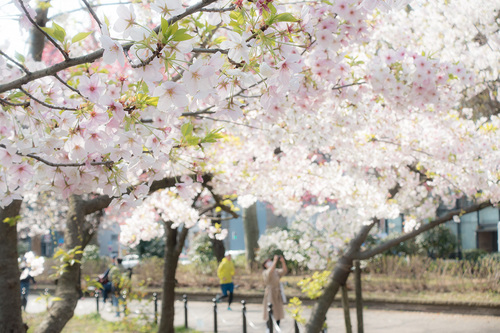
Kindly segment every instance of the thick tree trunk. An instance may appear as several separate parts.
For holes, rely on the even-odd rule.
[[[212,247],[216,258],[218,263],[220,263],[224,257],[225,255],[225,247],[223,242],[224,241],[213,238],[215,239],[211,239]]]
[[[181,249],[184,244],[184,240],[181,235],[180,240],[176,239],[179,233],[178,229],[172,229],[170,221],[169,223],[165,223],[165,237],[166,237],[164,258],[165,262],[164,267],[162,304],[160,324],[158,328],[158,332],[163,333],[174,333],[174,313],[175,291],[175,287],[176,281],[175,277],[180,253],[179,248]]]
[[[0,208],[0,286],[0,307],[0,333],[11,333],[26,332],[27,328],[23,322],[21,307],[20,290],[19,269],[17,260],[18,256],[17,247],[17,225],[11,226],[3,221],[7,218],[13,218],[19,215],[22,200],[14,200],[11,204],[4,208]]]
[[[309,333],[319,333],[321,330],[326,317],[326,315],[340,287],[345,284],[349,276],[353,264],[353,260],[360,250],[361,246],[366,239],[375,222],[374,222],[369,225],[363,226],[361,230],[351,241],[347,250],[337,262],[331,274],[328,282],[324,289],[324,291],[314,306],[312,312],[311,316],[306,326],[306,331]]]
[[[251,271],[256,268],[255,261],[255,251],[258,247],[259,229],[257,215],[257,204],[255,203],[244,210],[242,220],[243,218],[244,233],[245,249],[247,268]]]
[[[45,43],[45,38],[44,34],[37,29],[33,27],[31,33],[31,46],[30,53],[35,61],[42,61],[42,55]],[[50,1],[41,1],[38,8],[36,10],[36,16],[35,20],[37,24],[41,27],[45,27],[47,22],[48,7],[41,6],[46,2]]]
[[[61,299],[52,303],[47,315],[36,331],[38,333],[56,333],[61,332],[65,325],[74,316],[74,310],[81,295],[80,272],[80,264],[76,262],[72,265],[68,265],[62,275],[58,278],[55,296]],[[82,251],[86,239],[85,234],[85,205],[80,196],[72,195],[69,199],[69,208],[64,239],[64,250],[69,251],[80,245]],[[82,255],[75,255],[75,259],[80,260]]]

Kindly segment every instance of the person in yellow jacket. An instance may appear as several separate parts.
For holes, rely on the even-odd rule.
[[[217,296],[217,302],[226,297],[228,297],[228,310],[232,310],[230,306],[232,302],[233,298],[234,284],[232,280],[235,272],[234,266],[230,254],[226,253],[225,257],[222,260],[218,267],[217,272],[217,276],[219,277],[222,294]]]

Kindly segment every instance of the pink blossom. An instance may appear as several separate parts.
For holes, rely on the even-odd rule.
[[[172,108],[172,106],[181,108],[185,107],[189,104],[189,100],[187,96],[187,92],[183,86],[175,82],[168,81],[155,88],[153,96],[159,97],[158,105],[157,106],[159,110],[164,111],[170,111]]]
[[[113,64],[116,60],[123,67],[125,63],[125,59],[122,46],[118,43],[105,34],[100,37],[101,44],[104,50],[103,59],[104,63]]]
[[[89,77],[85,76],[79,76],[80,83],[78,87],[83,96],[87,97],[91,102],[97,103],[103,94],[105,89],[104,85],[102,85],[98,74],[94,74]]]

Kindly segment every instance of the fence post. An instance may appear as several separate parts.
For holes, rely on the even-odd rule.
[[[157,299],[158,294],[155,292],[153,293],[154,309],[154,320],[155,324],[157,324],[158,318],[158,306]]]
[[[363,308],[362,293],[361,278],[361,274],[360,261],[356,259],[355,264],[355,287],[356,301],[357,321],[358,333],[364,333],[363,320]]]
[[[243,333],[247,333],[246,315],[246,304],[245,300],[243,300],[241,301],[242,305],[242,309],[243,323]]]
[[[99,312],[99,292],[96,288],[95,294],[94,292],[94,296],[96,300],[96,310],[98,314]]]
[[[350,310],[349,305],[347,288],[345,284],[341,286],[342,298],[342,305],[344,312],[344,316],[346,331],[346,333],[352,333],[352,328],[350,316]]]
[[[272,303],[268,303],[268,324],[269,332],[272,333],[273,333],[273,316]]]
[[[295,319],[294,321],[294,332],[296,333],[300,333],[297,321]]]
[[[185,327],[187,330],[188,326],[188,314],[187,299],[187,295],[185,294],[183,295],[184,309],[184,319]]]
[[[214,332],[216,333],[218,332],[217,327],[217,299],[215,298],[212,299],[213,303],[214,320]]]

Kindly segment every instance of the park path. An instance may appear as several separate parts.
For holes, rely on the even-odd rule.
[[[401,311],[389,311],[365,309],[364,313],[365,333],[500,333],[500,317],[456,314],[432,313]],[[189,301],[188,306],[188,326],[204,332],[214,332],[214,317],[213,306],[212,302]],[[236,333],[243,332],[242,325],[242,304],[233,302],[232,311],[227,310],[227,303],[219,303],[218,308],[218,333]],[[262,306],[258,304],[247,304],[247,333],[265,333],[265,324],[262,318]],[[330,308],[327,320],[329,333],[338,333],[345,332],[343,313],[342,309],[336,308]],[[146,315],[152,318],[154,314],[154,303],[150,300],[139,301],[132,301],[129,306],[132,316]],[[92,298],[83,298],[78,303],[75,314],[82,315],[96,312],[96,301]],[[44,312],[47,304],[42,300],[36,301],[37,296],[30,295],[27,309],[28,313]],[[184,303],[179,299],[175,304],[175,326],[184,326]],[[281,324],[281,333],[294,333],[293,321],[288,314]],[[114,313],[102,308],[102,301],[100,305],[100,314],[104,319],[112,321],[119,320]],[[353,324],[353,332],[357,331],[355,325],[356,320],[355,309],[351,309],[351,320]],[[305,313],[306,319],[310,312],[306,308]],[[302,328],[300,332],[306,331]],[[159,309],[162,304],[158,304]]]

